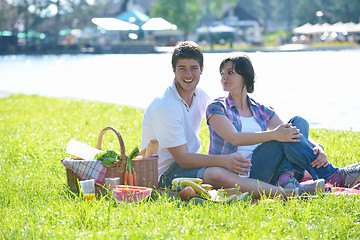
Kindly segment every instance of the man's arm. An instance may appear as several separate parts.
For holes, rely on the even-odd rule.
[[[311,163],[312,167],[316,167],[318,168],[323,167],[327,167],[329,163],[327,157],[327,156],[324,151],[324,147],[320,144],[315,142],[314,140],[309,137],[309,139],[308,139],[313,148],[313,152],[314,154],[318,154],[318,157]]]
[[[175,147],[169,148],[168,149],[170,153],[174,159],[182,168],[187,169],[207,167],[224,167],[238,174],[242,174],[250,170],[245,167],[252,167],[249,159],[244,158],[242,154],[238,153],[234,153],[227,155],[206,155],[197,153],[193,153],[189,152],[186,144]]]

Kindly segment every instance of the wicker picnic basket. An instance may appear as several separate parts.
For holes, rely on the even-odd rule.
[[[113,127],[108,126],[110,127],[106,127],[100,132],[97,144],[97,149],[101,150],[102,138],[106,131],[111,130],[115,133],[119,141],[120,147],[120,160],[107,169],[103,182],[99,185],[96,186],[96,191],[97,193],[105,191],[104,187],[105,183],[105,178],[109,178],[120,177],[120,185],[124,184],[124,177],[126,162],[127,157],[125,153],[125,145],[121,135],[119,131]],[[153,188],[157,188],[158,184],[158,156],[154,157],[150,157],[139,159],[134,159],[134,169],[137,175],[137,186],[148,187]],[[68,168],[66,168],[67,180],[68,185],[72,191],[78,192],[78,181],[83,181],[75,172]],[[81,158],[71,158],[77,160],[81,160]]]

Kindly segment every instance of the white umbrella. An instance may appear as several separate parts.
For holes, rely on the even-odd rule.
[[[300,33],[306,34],[311,33],[312,29],[313,29],[313,25],[309,23],[307,23],[303,25],[293,29],[293,32],[295,33],[302,34]]]
[[[338,22],[332,25],[331,26],[330,28],[332,32],[345,32],[347,31],[346,28],[345,24],[341,22]]]
[[[360,23],[359,23],[355,25],[354,29],[356,32],[360,32]]]
[[[213,33],[234,33],[236,32],[236,28],[226,25],[222,24],[215,26],[209,28],[209,31]]]
[[[201,34],[204,33],[223,33],[221,32],[230,33],[235,33],[237,31],[236,28],[227,25],[221,24],[220,25],[207,27],[208,26],[203,26],[197,29],[196,28],[196,32]]]
[[[141,28],[144,30],[150,30],[148,31],[157,30],[176,30],[177,28],[177,26],[169,22],[162,18],[152,18],[147,21],[147,22],[143,24]]]
[[[349,22],[345,24],[346,28],[346,31],[349,32],[360,32],[360,23],[356,24],[352,22]]]
[[[135,30],[139,30],[139,26],[138,26],[134,24],[130,23],[114,18],[93,18],[91,21],[95,24],[102,28],[106,30],[113,30],[124,31]]]
[[[330,23],[325,23],[321,25],[320,26],[320,32],[331,32],[332,31],[331,27],[334,26],[329,24]]]

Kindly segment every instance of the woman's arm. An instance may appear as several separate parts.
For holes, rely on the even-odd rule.
[[[270,120],[268,124],[268,128],[271,130],[272,130],[284,123],[276,113],[275,112],[273,116]]]
[[[218,114],[213,114],[208,120],[208,122],[218,135],[235,146],[244,145],[252,145],[260,143],[267,142],[273,140],[284,142],[299,142],[298,138],[302,136],[301,134],[297,134],[299,130],[291,127],[291,124],[283,124],[279,125],[275,128],[273,130],[250,133],[238,132],[234,126],[226,116]],[[272,125],[276,125],[277,121],[274,121]]]

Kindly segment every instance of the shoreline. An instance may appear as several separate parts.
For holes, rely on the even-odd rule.
[[[360,49],[360,45],[350,45],[328,46],[314,46],[303,44],[286,44],[284,45],[279,46],[257,47],[253,47],[245,49],[240,49],[234,48],[218,50],[204,50],[205,53],[218,53],[225,52],[223,53],[230,52],[293,52],[314,51],[332,51],[351,50],[355,50]]]
[[[330,51],[351,50],[355,50],[360,49],[360,44],[354,45],[318,46],[314,46],[306,44],[284,44],[286,45],[274,46],[257,46],[241,48],[239,47],[234,48],[212,49],[207,49],[207,46],[202,46],[204,53],[219,53],[242,52],[292,52],[315,51]],[[31,56],[46,55],[78,55],[83,54],[90,55],[95,54],[99,55],[114,54],[163,54],[172,53],[174,46],[154,46],[152,50],[147,49],[146,51],[140,52],[138,50],[134,51],[128,49],[125,51],[118,50],[116,51],[60,51],[46,52],[48,51],[40,52],[29,52],[3,53],[0,52],[0,56],[6,56],[27,55]]]

